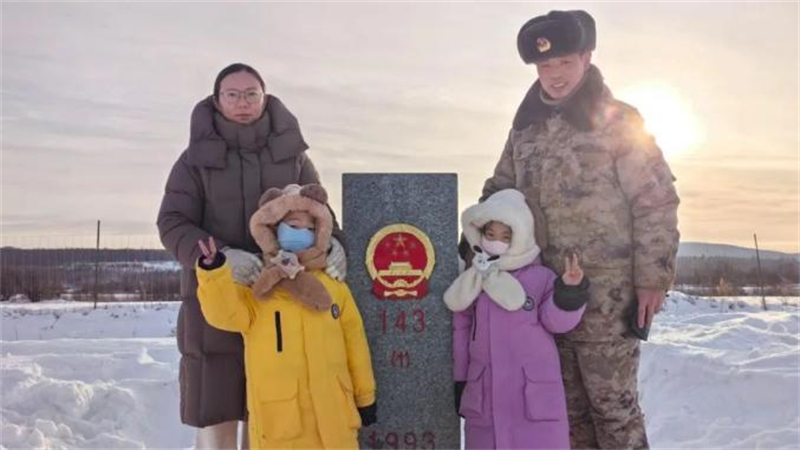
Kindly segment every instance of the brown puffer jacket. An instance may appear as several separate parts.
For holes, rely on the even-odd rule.
[[[183,300],[178,319],[177,338],[180,354],[181,420],[187,425],[202,427],[233,420],[244,420],[246,413],[245,374],[243,364],[243,344],[240,334],[222,331],[208,325],[201,312],[196,293],[197,283],[194,266],[200,254],[197,241],[213,236],[219,248],[228,246],[256,253],[261,252],[249,230],[249,219],[257,209],[260,196],[269,188],[282,188],[289,184],[320,183],[319,175],[305,152],[308,147],[301,134],[297,120],[278,98],[268,95],[264,116],[252,125],[241,125],[226,120],[215,109],[211,96],[196,105],[192,114],[189,146],[179,157],[168,178],[157,222],[161,239],[165,247],[182,265],[181,290]],[[344,242],[336,224],[334,235]]]

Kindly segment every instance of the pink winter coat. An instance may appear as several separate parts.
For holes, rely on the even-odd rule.
[[[579,323],[585,307],[570,312],[559,309],[552,300],[556,274],[542,265],[537,258],[534,263],[510,272],[521,284],[527,296],[524,306],[516,311],[504,310],[483,291],[468,309],[454,314],[454,380],[467,382],[461,401],[460,413],[466,418],[466,449],[569,449],[569,433],[565,395],[561,374],[559,358],[553,334],[568,332]]]

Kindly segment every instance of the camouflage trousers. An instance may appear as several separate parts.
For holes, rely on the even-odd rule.
[[[571,445],[572,449],[649,449],[645,428],[644,416],[638,402],[637,375],[640,356],[639,341],[634,339],[621,339],[605,342],[580,342],[558,339],[558,346],[567,401]]]

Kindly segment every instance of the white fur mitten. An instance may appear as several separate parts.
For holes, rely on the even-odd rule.
[[[338,281],[344,281],[347,273],[347,265],[346,254],[342,245],[335,237],[331,237],[331,249],[327,258],[327,262],[326,273]]]
[[[256,281],[263,266],[262,260],[256,255],[246,251],[229,247],[224,247],[221,251],[225,256],[228,263],[231,266],[233,278],[237,283],[250,286]]]

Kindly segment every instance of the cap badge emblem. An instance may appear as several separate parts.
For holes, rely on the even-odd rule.
[[[548,39],[543,37],[540,37],[536,39],[536,44],[537,48],[540,53],[544,53],[551,49],[551,43]]]

